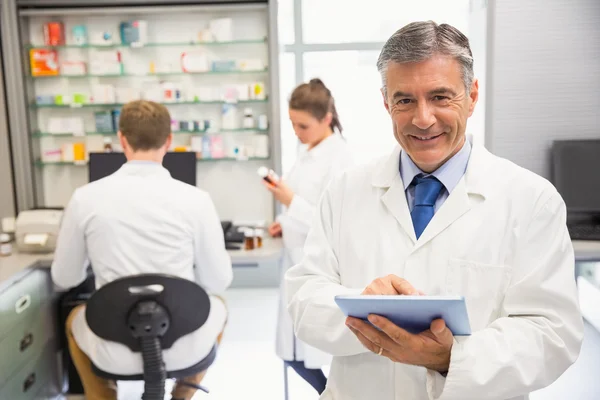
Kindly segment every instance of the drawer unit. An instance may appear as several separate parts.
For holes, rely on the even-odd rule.
[[[36,398],[36,394],[40,392],[42,388],[50,385],[52,381],[56,368],[55,348],[56,344],[52,341],[48,341],[44,346],[44,350],[31,360],[5,383],[0,389],[0,399],[31,400]]]
[[[38,356],[42,352],[44,345],[51,337],[53,333],[48,326],[47,320],[39,311],[29,320],[20,321],[4,338],[0,339],[0,388],[18,371],[30,360]]]
[[[20,280],[10,286],[0,293],[0,339],[7,335],[15,325],[21,321],[30,320],[40,308],[40,302],[50,300],[50,293],[51,289],[49,271],[45,270],[36,270],[34,269]]]
[[[254,262],[247,262],[243,263],[239,261],[233,264],[233,280],[231,286],[233,288],[268,287],[278,287],[280,283],[281,272],[277,261],[266,261]]]

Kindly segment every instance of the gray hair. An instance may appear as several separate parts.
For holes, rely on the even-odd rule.
[[[467,92],[469,92],[474,79],[473,64],[473,58],[468,39],[465,35],[453,26],[446,24],[439,25],[432,21],[410,23],[394,33],[387,41],[382,49],[377,62],[377,68],[381,75],[384,94],[387,95],[386,80],[387,69],[390,62],[400,63],[419,62],[425,61],[436,54],[440,54],[453,57],[462,66],[462,78]]]

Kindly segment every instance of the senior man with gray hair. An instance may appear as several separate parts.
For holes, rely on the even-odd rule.
[[[478,100],[478,83],[473,74],[473,59],[467,38],[453,26],[428,21],[412,23],[397,31],[383,47],[377,65],[382,77],[383,102],[392,120],[394,135],[399,144],[388,156],[347,172],[333,180],[323,195],[304,249],[304,259],[286,273],[289,308],[298,338],[335,356],[323,400],[527,399],[528,393],[553,383],[578,357],[584,331],[574,278],[574,253],[566,225],[566,210],[563,200],[550,182],[495,155],[465,136],[466,124]],[[346,294],[365,295],[457,295],[465,297],[472,332],[470,336],[454,336],[442,319],[433,320],[426,331],[411,333],[381,316],[369,315],[369,322],[345,317],[334,302],[334,296]]]

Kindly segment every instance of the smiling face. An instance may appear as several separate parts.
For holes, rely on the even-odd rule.
[[[395,137],[416,165],[425,172],[433,172],[459,151],[464,143],[467,119],[471,116],[478,98],[478,84],[476,80],[472,84],[470,94],[466,92],[461,73],[461,66],[455,59],[442,55],[436,55],[431,58],[418,63],[401,63],[389,62],[386,74],[386,85],[387,95],[382,90],[385,106],[392,119]]]

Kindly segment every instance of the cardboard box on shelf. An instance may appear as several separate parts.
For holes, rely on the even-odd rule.
[[[265,69],[265,65],[263,61],[263,60],[256,58],[251,58],[247,59],[237,60],[237,67],[239,70],[246,71],[259,71]]]
[[[113,119],[111,113],[108,111],[98,111],[94,113],[95,119],[95,128],[97,132],[113,132]]]
[[[60,75],[69,75],[73,76],[80,75],[86,75],[87,71],[86,63],[82,62],[74,61],[66,61],[61,63],[60,70]]]
[[[81,142],[79,142],[73,144],[73,160],[76,161],[85,161],[87,156],[86,152],[85,143]]]
[[[183,72],[191,73],[196,72],[205,72],[210,70],[209,60],[207,54],[202,51],[194,51],[190,52],[183,52],[181,55],[181,68]]]
[[[214,136],[210,136],[210,148],[211,158],[215,158],[216,159],[225,157],[225,150],[224,146],[223,139],[220,135],[212,135]]]
[[[141,20],[134,20],[120,23],[121,44],[130,45],[133,47],[138,46],[142,46],[147,43],[148,33],[148,26],[147,21]]]
[[[251,99],[258,100],[265,100],[266,98],[265,86],[264,82],[254,82],[251,86],[250,97]]]
[[[48,46],[55,46],[64,45],[65,43],[64,26],[62,22],[49,22],[43,25],[44,44]]]
[[[73,162],[74,160],[74,145],[71,143],[66,143],[61,146],[61,160],[59,161],[68,162]]]
[[[124,70],[120,51],[112,50],[100,50],[96,49],[90,53],[89,73],[93,75],[116,75],[123,74]]]
[[[254,135],[254,141],[255,155],[256,157],[267,158],[269,155],[269,143],[268,139],[269,139],[267,135]]]
[[[129,87],[116,87],[116,102],[118,103],[125,104],[129,102],[141,99],[141,93],[137,89]]]
[[[116,102],[116,98],[115,87],[109,84],[93,84],[92,87],[92,102],[96,103],[107,104],[111,104]]]
[[[63,134],[72,134],[75,136],[84,135],[84,125],[83,118],[79,117],[50,117],[48,123],[47,127],[47,131],[52,134],[58,135]]]
[[[41,161],[46,162],[57,162],[62,161],[62,151],[59,147],[54,149],[49,149],[42,152],[41,157]]]
[[[58,52],[56,50],[44,49],[30,49],[30,67],[32,76],[55,76],[59,74]]]

